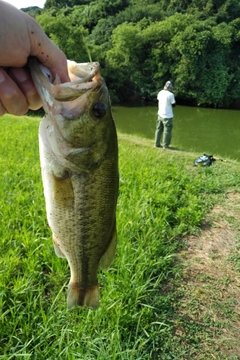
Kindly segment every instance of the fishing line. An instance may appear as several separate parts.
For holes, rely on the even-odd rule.
[[[90,64],[91,63],[93,62],[92,59],[90,51],[88,44],[86,40],[86,37],[84,36],[82,30],[81,32],[82,40],[88,56]]]

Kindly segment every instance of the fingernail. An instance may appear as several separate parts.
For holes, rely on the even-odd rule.
[[[0,71],[0,83],[4,82],[5,80],[6,79],[4,74],[3,71]]]

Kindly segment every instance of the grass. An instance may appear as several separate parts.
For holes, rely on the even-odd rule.
[[[50,231],[47,225],[40,173],[37,135],[40,118],[5,116],[0,119],[0,166],[1,170],[0,185],[0,217],[1,221],[0,264],[0,359],[85,359],[89,360],[188,359],[227,359],[221,351],[221,343],[215,340],[229,324],[221,320],[230,314],[234,321],[236,315],[231,309],[231,298],[221,308],[218,324],[206,313],[200,323],[194,314],[201,312],[200,300],[211,295],[215,308],[219,309],[218,298],[214,299],[213,295],[218,293],[220,285],[215,290],[211,279],[206,276],[198,279],[210,287],[197,288],[191,292],[183,285],[184,269],[178,259],[180,253],[186,249],[186,238],[191,235],[197,236],[206,215],[215,204],[222,204],[229,190],[238,192],[240,181],[239,163],[234,162],[218,163],[207,169],[193,168],[193,160],[199,155],[178,151],[166,151],[154,149],[148,140],[119,134],[120,168],[120,188],[117,212],[118,244],[116,257],[108,272],[99,272],[101,292],[101,305],[97,312],[82,308],[66,311],[66,293],[70,274],[67,262],[54,256]],[[231,259],[237,272],[240,268],[239,253],[233,252]],[[190,311],[181,316],[179,312],[185,306]],[[239,353],[228,358],[234,360],[239,359]],[[228,286],[227,276],[220,286]]]

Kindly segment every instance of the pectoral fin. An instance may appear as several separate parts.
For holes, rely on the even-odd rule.
[[[65,258],[65,256],[60,247],[60,245],[54,233],[52,237],[53,241],[54,249],[56,255],[61,258]]]
[[[61,178],[59,178],[53,174],[53,188],[54,200],[58,206],[66,208],[67,207],[72,207],[74,203],[74,193],[71,179],[67,173],[66,171],[65,177]]]

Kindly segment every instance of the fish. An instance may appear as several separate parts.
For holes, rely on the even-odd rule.
[[[42,101],[45,114],[39,125],[39,146],[41,170],[46,209],[47,220],[52,233],[54,249],[57,256],[67,259],[70,270],[70,280],[68,285],[67,304],[68,310],[77,306],[93,309],[97,309],[100,304],[98,273],[99,267],[106,270],[115,258],[117,239],[116,212],[119,184],[118,155],[118,145],[116,129],[111,109],[111,102],[106,84],[100,73],[100,66],[98,62],[78,63],[68,60],[68,70],[71,81],[63,84],[57,74],[54,80],[50,71],[34,58],[29,61],[29,67],[33,81]]]

